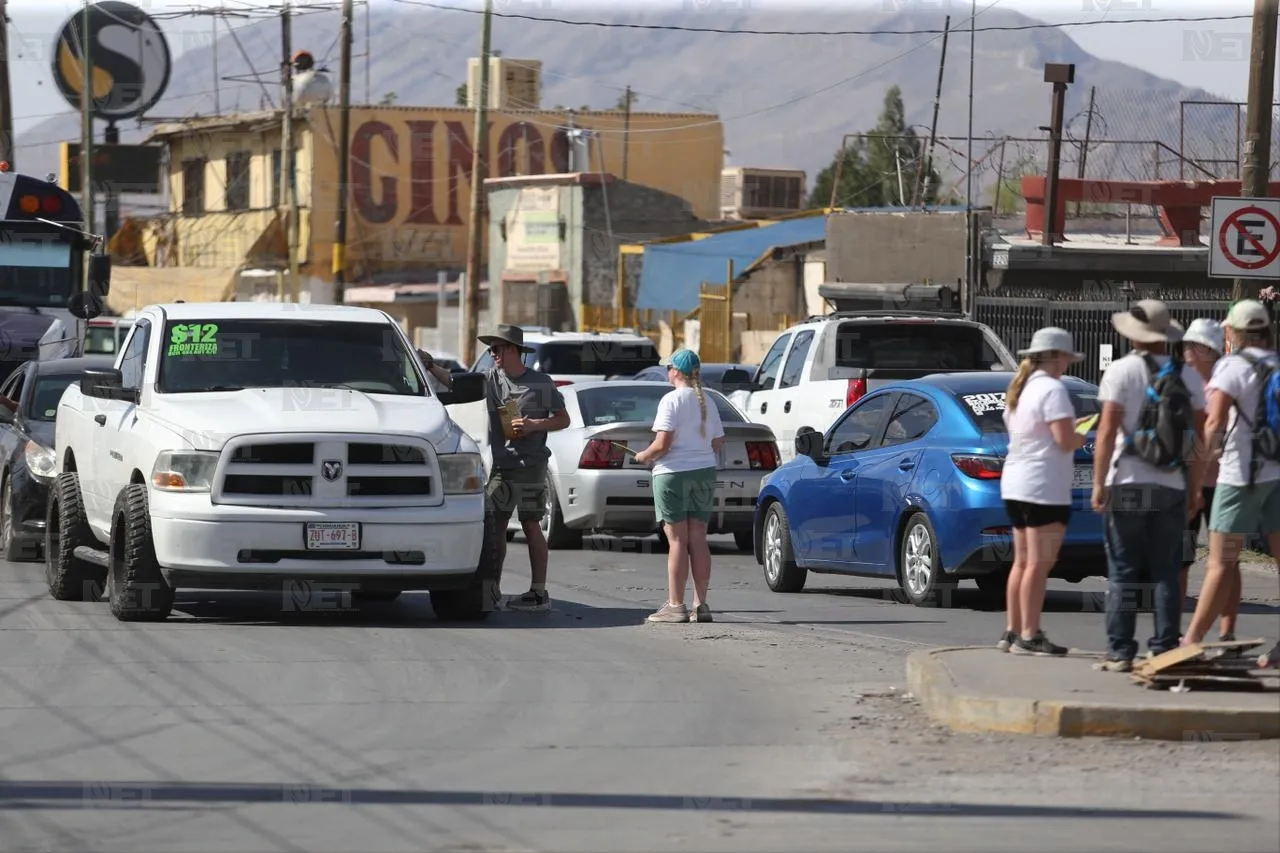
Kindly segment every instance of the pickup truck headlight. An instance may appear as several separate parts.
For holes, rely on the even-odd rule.
[[[27,468],[31,475],[39,481],[46,483],[52,480],[56,475],[56,457],[53,450],[34,441],[27,441],[24,450],[24,458]]]
[[[219,457],[218,452],[198,451],[163,451],[157,456],[151,476],[151,485],[159,490],[181,492],[207,492],[211,490],[214,471]]]
[[[456,453],[437,456],[440,468],[444,493],[448,495],[453,494],[475,494],[484,491],[485,479],[483,460],[480,454],[470,453]]]

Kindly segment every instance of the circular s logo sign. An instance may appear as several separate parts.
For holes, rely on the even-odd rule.
[[[84,61],[86,46],[91,70],[91,113],[95,119],[113,121],[140,116],[156,104],[168,86],[172,63],[167,42],[157,23],[141,9],[117,0],[105,0],[89,7],[87,29],[84,12],[76,12],[64,25],[54,46],[52,69],[55,82],[66,100],[76,109],[80,109],[85,86]]]

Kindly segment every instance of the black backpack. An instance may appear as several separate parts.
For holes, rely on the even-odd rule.
[[[1242,352],[1238,354],[1251,365],[1260,383],[1258,405],[1253,415],[1246,415],[1236,401],[1235,405],[1239,416],[1250,426],[1252,433],[1252,450],[1249,471],[1249,485],[1253,486],[1265,461],[1280,462],[1280,361],[1273,355],[1265,360]]]
[[[1159,365],[1149,353],[1141,353],[1150,376],[1146,392],[1146,399],[1140,413],[1137,429],[1126,437],[1125,450],[1158,469],[1173,470],[1184,468],[1195,443],[1195,413],[1190,392],[1182,378],[1182,364],[1172,357],[1163,367]]]

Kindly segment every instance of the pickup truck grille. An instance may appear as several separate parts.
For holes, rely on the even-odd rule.
[[[438,469],[433,448],[424,441],[404,436],[338,436],[321,434],[313,435],[245,435],[229,441],[219,462],[212,496],[215,503],[246,505],[299,507],[359,507],[436,505],[442,501]]]

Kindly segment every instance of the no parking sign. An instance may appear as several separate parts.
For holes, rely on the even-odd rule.
[[[1280,199],[1216,197],[1212,201],[1212,236],[1210,244],[1209,277],[1260,279],[1280,280]]]

